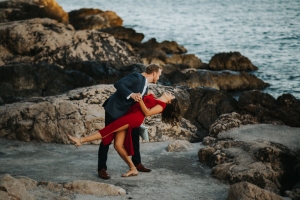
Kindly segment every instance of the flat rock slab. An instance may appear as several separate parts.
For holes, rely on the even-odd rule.
[[[237,141],[250,141],[263,140],[281,144],[289,148],[290,149],[299,149],[300,147],[300,128],[295,128],[287,126],[280,125],[262,124],[256,124],[254,125],[247,125],[224,132],[219,133],[218,135],[218,139],[222,139],[231,138]]]
[[[98,145],[85,145],[77,149],[72,145],[46,143],[24,142],[0,138],[0,174],[8,173],[13,176],[26,176],[37,181],[49,181],[59,183],[63,183],[81,180],[87,180],[115,185],[125,189],[128,193],[124,196],[112,197],[98,197],[90,195],[84,195],[80,194],[76,195],[76,199],[171,199],[226,199],[229,189],[229,185],[212,178],[210,174],[211,170],[203,164],[199,163],[197,154],[202,145],[198,143],[193,143],[191,148],[187,151],[183,152],[167,152],[166,149],[168,142],[141,143],[142,162],[148,167],[152,169],[152,173],[142,173],[141,171],[137,177],[122,178],[121,174],[129,170],[112,146],[110,148],[108,158],[108,172],[111,176],[111,180],[104,180],[99,178],[97,174],[97,169]]]

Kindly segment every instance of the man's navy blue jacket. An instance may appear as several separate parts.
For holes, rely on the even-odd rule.
[[[133,73],[121,79],[114,84],[114,87],[118,90],[104,102],[103,106],[106,112],[114,118],[117,119],[124,115],[128,110],[135,102],[132,98],[127,99],[128,96],[132,93],[141,93],[141,95],[144,88],[146,79],[142,74],[138,73]],[[146,91],[144,95],[147,94],[148,86],[146,90]]]

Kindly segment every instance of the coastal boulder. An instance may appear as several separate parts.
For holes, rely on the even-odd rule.
[[[90,86],[96,84],[96,82],[94,79],[79,71],[71,70],[64,70],[57,66],[53,64],[41,63],[34,64],[20,63],[13,63],[15,64],[10,64],[0,67],[0,95],[5,103],[10,103],[14,102],[19,101],[25,98],[39,96],[47,96],[60,94],[68,91],[75,88],[80,87]]]
[[[247,125],[228,131],[220,132],[217,137],[217,142],[209,146],[200,149],[198,155],[200,161],[208,164],[208,166],[212,167],[212,176],[218,179],[228,181],[231,185],[245,181],[255,185],[262,189],[278,194],[282,194],[286,191],[290,194],[297,194],[288,191],[299,182],[300,176],[297,176],[297,167],[299,164],[299,155],[300,143],[299,128],[293,128],[285,126],[261,124],[259,125]]]
[[[23,141],[28,141],[53,142],[69,144],[70,142],[66,135],[69,134],[79,137],[89,135],[104,127],[104,121],[105,113],[102,105],[107,98],[116,90],[112,85],[98,85],[72,90],[59,96],[39,97],[26,99],[26,101],[0,106],[0,137],[11,139],[17,139]],[[145,125],[149,127],[149,137],[150,141],[159,141],[182,140],[195,141],[197,138],[195,134],[197,128],[184,118],[179,126],[172,127],[169,125],[162,123],[160,115],[148,117],[145,121]],[[158,96],[171,87],[158,86],[150,85],[150,91],[152,91]],[[177,88],[174,93],[182,94],[182,92]],[[184,103],[181,110],[187,109]],[[178,94],[180,101],[184,101],[185,98],[181,98]],[[101,141],[94,141],[93,144],[97,144]]]
[[[96,182],[92,181],[83,180],[79,180],[62,184],[60,183],[42,181],[38,182],[27,177],[22,176],[14,177],[8,174],[0,175],[0,198],[4,200],[8,199],[15,200],[23,200],[46,199],[66,199],[64,200],[74,199],[76,194],[81,194],[83,198],[88,198],[87,194],[88,195],[94,195],[99,197],[108,196],[118,196],[127,194],[123,188],[109,184]]]
[[[44,61],[51,64],[55,64],[63,68],[66,65],[78,61],[93,60],[97,61],[108,62],[114,65],[122,66],[136,63],[140,63],[138,58],[135,57],[134,53],[130,51],[122,41],[117,40],[111,35],[94,30],[89,30],[75,31],[72,26],[59,23],[57,21],[45,18],[43,19],[36,18],[36,19],[3,23],[0,27],[0,48],[1,52],[0,57],[0,66],[11,63],[16,62],[35,63],[40,61]]]
[[[187,52],[187,50],[182,46],[181,46],[174,41],[166,41],[160,42],[162,43],[157,42],[155,38],[153,38],[148,41],[141,44],[143,45],[136,45],[132,47],[136,49],[135,51],[138,55],[139,54],[144,64],[156,63],[161,65],[165,65],[166,64],[167,54],[182,54]]]
[[[170,143],[169,144],[167,147],[167,151],[170,152],[178,152],[185,151],[189,150],[192,146],[193,145],[189,142],[184,140],[176,140]]]
[[[12,21],[15,21],[31,19],[36,18],[48,18],[56,20],[65,24],[67,24],[69,20],[68,19],[68,13],[66,13],[58,3],[54,0],[25,0],[27,1],[21,0],[10,0],[8,1],[1,1],[0,4],[0,23]]]
[[[230,52],[228,53],[219,53],[214,55],[209,62],[209,65],[210,69],[215,70],[223,70],[242,71],[251,71],[259,69],[254,65],[252,63],[248,58],[242,55],[238,52]]]
[[[131,28],[127,28],[122,26],[115,26],[117,27],[112,27],[101,29],[101,32],[104,32],[112,35],[117,39],[127,42],[130,44],[137,44],[141,43],[144,38],[144,34],[143,33],[139,33],[135,31],[135,30]]]
[[[220,91],[215,89],[203,87],[199,87],[197,88],[191,88],[187,89],[191,103],[187,111],[183,116],[190,121],[197,127],[198,131],[197,133],[199,138],[201,139],[207,135],[210,127],[221,114],[236,112],[237,110],[237,101],[229,94],[224,91]]]
[[[260,123],[287,124],[285,125],[296,127],[300,127],[300,100],[295,98],[292,94],[284,94],[280,96],[276,99],[270,95],[266,93],[259,91],[246,91],[248,92],[243,92],[239,98],[238,103],[239,109],[241,114],[249,114],[256,117]]]
[[[185,65],[189,67],[187,68],[196,68],[194,69],[202,68],[203,64],[204,65],[200,59],[193,54],[184,54],[182,55],[178,54],[174,54],[171,56],[166,58],[166,64],[177,65],[175,64]]]
[[[79,62],[74,62],[66,65],[64,69],[64,70],[69,71],[67,70],[74,71],[78,71],[90,77],[94,80],[95,80],[97,84],[113,84],[122,78],[132,73],[136,72],[140,73],[144,72],[145,68],[145,66],[141,64],[132,64],[124,66],[114,65],[108,62],[90,61],[77,61]]]
[[[231,185],[227,199],[228,200],[234,200],[232,199],[239,200],[258,200],[256,199],[263,200],[283,200],[285,199],[276,194],[260,188],[255,185],[252,184],[247,182],[242,182],[238,183]]]
[[[110,27],[122,26],[123,21],[115,12],[111,11],[103,11],[99,9],[85,8],[83,8],[79,10],[74,10],[70,12],[69,13],[69,21],[73,26],[76,30],[93,29],[102,29]]]
[[[242,115],[238,113],[234,112],[231,113],[225,114],[220,115],[216,121],[210,126],[209,132],[209,136],[213,137],[217,137],[218,133],[222,132],[223,131],[227,131],[231,129],[240,127],[241,125],[254,124],[258,124],[258,119],[250,115]]]
[[[170,83],[174,86],[186,86],[194,88],[201,86],[209,87],[214,88],[219,90],[234,91],[241,91],[257,89],[263,89],[269,86],[269,84],[265,82],[253,75],[245,72],[233,72],[225,71],[219,72],[199,69],[197,70],[189,70],[185,69],[176,73],[171,77],[169,79]]]

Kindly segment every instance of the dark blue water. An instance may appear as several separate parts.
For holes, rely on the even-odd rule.
[[[145,33],[145,41],[155,37],[159,43],[165,40],[174,40],[187,49],[189,54],[195,54],[204,62],[208,62],[213,55],[220,52],[238,51],[251,60],[253,64],[259,67],[258,71],[253,73],[260,78],[272,85],[263,91],[268,93],[276,98],[284,93],[291,93],[300,100],[300,0],[253,0],[249,1],[233,0],[189,0],[185,1],[179,0],[125,0],[121,1],[113,0],[92,0],[88,1],[68,0],[56,0],[66,12],[82,8],[98,8],[102,10],[110,10],[114,11],[124,20],[123,25],[134,29],[138,32]]]

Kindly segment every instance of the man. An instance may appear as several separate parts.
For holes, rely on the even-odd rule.
[[[161,67],[155,64],[151,64],[146,67],[145,72],[141,73],[134,73],[127,76],[116,82],[114,86],[117,90],[113,95],[104,102],[103,106],[105,110],[105,125],[107,125],[125,114],[133,103],[140,100],[143,96],[147,94],[148,90],[148,83],[156,83],[160,76],[162,71]],[[132,160],[138,171],[143,172],[150,172],[151,170],[143,166],[141,162],[141,158],[139,148],[139,133],[137,128],[132,130],[132,138],[133,142],[134,154],[132,157]],[[98,157],[98,173],[100,178],[105,179],[111,179],[107,172],[107,168],[106,164],[109,145],[103,145],[102,141],[99,148]]]

